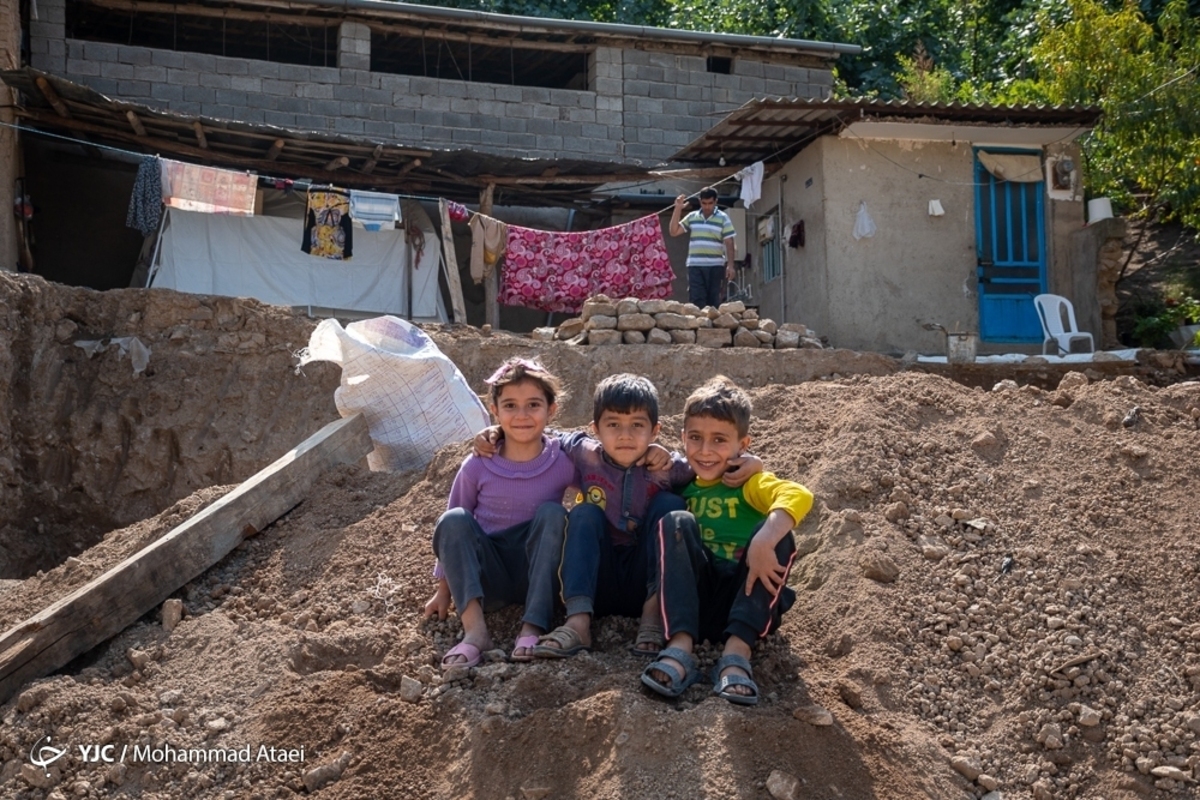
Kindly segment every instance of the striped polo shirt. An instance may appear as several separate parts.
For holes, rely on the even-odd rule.
[[[686,264],[689,267],[705,267],[724,266],[726,262],[725,240],[735,237],[736,232],[730,217],[718,207],[706,220],[700,210],[690,212],[680,220],[680,225],[690,233],[688,253]]]

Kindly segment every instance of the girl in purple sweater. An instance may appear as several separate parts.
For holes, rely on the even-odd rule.
[[[562,550],[566,512],[561,503],[565,489],[577,483],[575,466],[562,450],[558,440],[543,434],[562,394],[561,382],[541,365],[523,358],[508,359],[488,380],[491,413],[504,433],[502,448],[491,459],[468,455],[456,475],[447,508],[436,524],[432,543],[437,560],[437,591],[424,607],[425,617],[446,618],[452,598],[464,630],[463,640],[444,655],[442,669],[475,666],[492,643],[483,613],[523,602],[526,608],[512,655],[513,661],[529,661],[539,636],[549,630],[554,610],[554,580]]]

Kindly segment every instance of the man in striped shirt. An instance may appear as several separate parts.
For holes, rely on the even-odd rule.
[[[735,242],[736,231],[728,215],[717,207],[718,192],[710,186],[700,191],[700,210],[682,215],[689,203],[687,196],[682,194],[676,198],[669,229],[672,236],[679,236],[690,232],[687,262],[689,301],[699,307],[720,305],[724,297],[726,285],[734,276]]]

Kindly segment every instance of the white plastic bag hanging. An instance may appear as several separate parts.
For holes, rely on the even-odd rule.
[[[870,215],[866,205],[865,201],[860,201],[859,209],[856,216],[856,220],[853,231],[853,235],[856,240],[873,237],[877,231],[877,227]]]
[[[367,420],[376,449],[367,456],[371,470],[405,470],[425,467],[439,447],[464,440],[491,423],[486,409],[453,362],[441,352],[425,332],[408,322],[389,315],[350,323],[344,329],[336,319],[322,320],[310,336],[309,347],[299,353],[301,366],[312,361],[331,361],[342,366],[341,384],[335,393],[335,404],[342,417],[361,411]]]

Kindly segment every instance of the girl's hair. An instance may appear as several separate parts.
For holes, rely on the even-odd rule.
[[[538,384],[546,396],[548,405],[553,404],[565,397],[565,390],[560,379],[551,373],[541,364],[535,360],[514,357],[507,360],[485,381],[489,387],[489,400],[492,405],[497,405],[502,389],[506,386],[524,381],[528,381]]]

